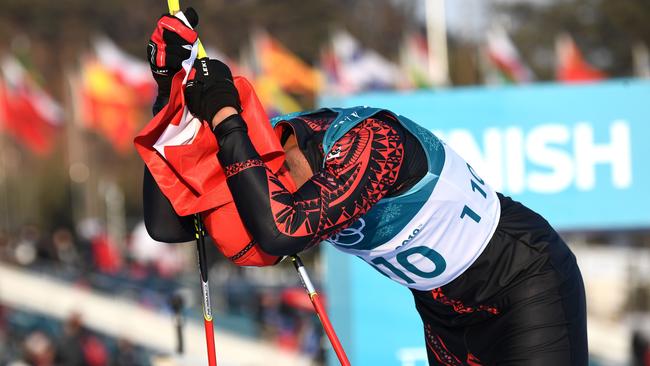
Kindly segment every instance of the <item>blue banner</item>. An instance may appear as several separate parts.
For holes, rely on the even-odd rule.
[[[432,130],[465,158],[495,189],[520,201],[540,213],[558,230],[600,230],[650,228],[650,163],[650,82],[630,80],[580,85],[539,84],[519,87],[465,88],[434,91],[365,94],[341,99],[323,98],[321,105],[335,107],[363,105],[388,109],[403,115]],[[378,274],[358,258],[337,252],[334,248],[324,247],[327,272],[326,287],[332,320],[354,365],[388,365],[421,366],[427,364],[422,327],[409,290]],[[336,357],[329,357],[329,365],[336,365]]]

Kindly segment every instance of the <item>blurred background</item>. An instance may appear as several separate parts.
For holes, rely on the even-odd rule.
[[[181,6],[194,6],[200,15],[199,33],[209,55],[223,59],[238,74],[251,79],[270,116],[319,107],[367,104],[391,108],[436,131],[470,161],[491,184],[543,213],[559,229],[577,255],[587,286],[591,361],[592,365],[650,365],[650,204],[650,170],[646,162],[650,132],[650,3],[646,0],[281,0],[186,1]],[[158,17],[167,11],[165,1],[0,0],[0,327],[0,365],[147,365],[204,364],[205,350],[200,309],[199,280],[193,243],[167,245],[149,239],[142,222],[141,185],[143,164],[133,148],[132,139],[149,120],[156,91],[145,57],[146,44]],[[218,359],[227,365],[336,365],[336,361],[292,266],[284,262],[273,268],[237,268],[211,247],[208,253]],[[422,332],[408,293],[355,261],[321,247],[304,254],[307,268],[327,299],[333,322],[354,365],[426,365]],[[183,345],[179,345],[175,324],[183,322]]]

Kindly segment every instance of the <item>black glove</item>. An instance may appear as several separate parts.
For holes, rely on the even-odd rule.
[[[172,78],[181,68],[182,61],[190,57],[192,44],[197,40],[198,36],[194,30],[186,25],[179,19],[174,16],[168,15],[162,15],[159,20],[147,46],[147,56],[153,76],[158,86],[158,95],[168,97],[170,93]],[[190,7],[185,10],[184,14],[191,26],[195,28],[198,23],[198,16],[195,10]]]
[[[197,117],[210,123],[217,112],[224,107],[231,106],[241,113],[241,106],[238,92],[234,84],[232,74],[228,66],[218,60],[214,59],[203,58],[195,60],[192,71],[190,75],[194,74],[186,84],[185,96],[186,103],[190,111]]]

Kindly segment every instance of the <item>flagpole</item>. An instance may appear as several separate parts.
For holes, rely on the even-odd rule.
[[[4,134],[0,134],[0,157],[2,166],[0,182],[2,185],[3,192],[2,207],[4,213],[2,219],[3,231],[5,235],[9,235],[10,228],[9,207],[9,186],[8,188],[9,181],[7,165],[6,152],[6,138]]]
[[[71,205],[74,222],[78,222],[83,219],[89,217],[88,202],[89,197],[87,184],[90,174],[90,170],[87,163],[84,142],[79,129],[81,119],[79,110],[80,106],[78,85],[80,81],[77,73],[67,69],[65,72],[66,93],[65,104],[68,106],[66,116],[66,145],[68,173],[71,193]]]
[[[646,44],[642,42],[639,42],[634,45],[632,50],[634,66],[635,76],[639,78],[650,79],[650,52]]]
[[[426,26],[427,32],[428,54],[429,73],[435,86],[441,87],[449,85],[449,73],[448,50],[445,5],[445,0],[425,0]]]

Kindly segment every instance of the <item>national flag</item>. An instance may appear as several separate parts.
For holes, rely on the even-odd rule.
[[[302,109],[298,102],[287,92],[283,88],[276,76],[267,73],[259,72],[256,78],[247,63],[237,62],[215,47],[208,47],[206,50],[210,57],[220,60],[226,64],[230,69],[233,75],[240,76],[252,80],[258,96],[267,113],[270,117],[295,112]]]
[[[602,80],[606,78],[605,73],[590,65],[584,58],[581,52],[570,35],[565,34],[558,37],[556,41],[556,55],[557,59],[556,70],[556,74],[557,80],[567,83],[577,83]]]
[[[0,123],[5,131],[16,139],[34,153],[38,155],[45,155],[53,149],[56,130],[61,126],[63,119],[63,111],[60,105],[39,86],[23,66],[14,57],[7,57],[2,60],[0,82]]]
[[[126,54],[120,50],[112,43],[106,39],[100,39],[95,42],[95,54],[87,58],[82,62],[80,97],[82,122],[87,128],[94,129],[110,141],[117,152],[124,153],[129,151],[132,137],[147,118],[155,91],[155,83],[151,77],[148,65]]]
[[[341,93],[352,93],[366,90],[385,89],[391,89],[397,86],[402,78],[398,67],[374,51],[363,48],[359,42],[347,32],[343,31],[339,31],[332,37],[332,48],[336,62],[337,79],[334,89]]]
[[[169,102],[149,123],[137,136],[134,141],[138,152],[144,160],[161,189],[179,215],[188,215],[208,210],[224,204],[232,200],[225,184],[225,175],[216,155],[218,147],[210,127],[191,114],[185,106],[183,88],[184,72],[180,71],[174,78]],[[239,92],[243,110],[242,115],[245,121],[257,121],[248,125],[250,138],[262,157],[273,170],[279,169],[284,160],[283,150],[269,123],[265,113],[250,83],[245,78],[235,77],[234,81]]]
[[[253,48],[258,66],[258,76],[262,76],[274,79],[283,90],[290,92],[316,94],[320,91],[323,83],[323,78],[320,72],[316,69],[310,66],[290,51],[277,40],[267,33],[259,31],[253,35]]]
[[[498,70],[503,80],[513,83],[524,83],[532,81],[533,75],[531,71],[521,59],[520,55],[509,36],[504,29],[499,27],[493,29],[488,32],[486,42],[486,50],[488,58],[493,66]]]
[[[216,156],[218,147],[210,126],[192,115],[185,105],[183,90],[185,83],[186,70],[181,70],[173,79],[170,99],[168,103],[137,136],[134,141],[137,150],[163,193],[169,200],[177,214],[184,216],[200,213],[208,231],[221,252],[236,264],[255,266],[270,265],[276,263],[278,258],[264,253],[252,240],[238,214],[225,180],[225,174]],[[252,142],[268,168],[277,173],[289,189],[295,189],[287,178],[287,173],[280,174],[280,168],[284,161],[284,152],[250,83],[242,77],[235,77],[234,82],[239,94],[243,111],[242,116],[248,123],[248,132]]]

